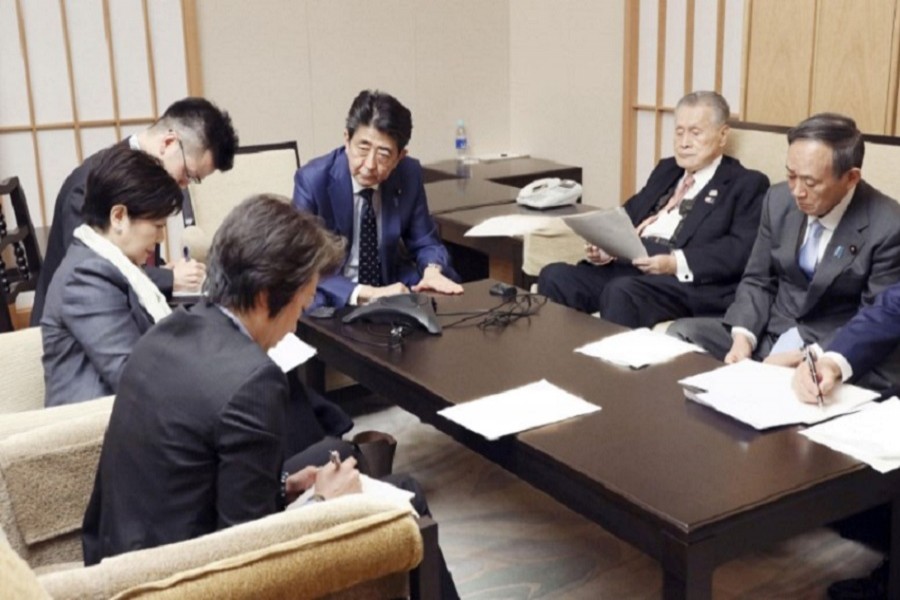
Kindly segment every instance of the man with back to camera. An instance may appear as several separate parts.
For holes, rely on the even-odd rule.
[[[206,99],[189,97],[178,101],[169,106],[160,118],[148,128],[118,143],[147,153],[159,159],[166,170],[183,189],[192,182],[198,184],[216,170],[226,171],[231,169],[238,138],[227,112],[221,110]],[[46,252],[36,289],[30,321],[31,326],[39,326],[47,291],[53,276],[60,264],[72,239],[74,230],[84,222],[81,215],[87,177],[107,148],[90,156],[66,178],[57,196]],[[205,266],[197,261],[178,258],[165,267],[147,266],[146,273],[169,299],[173,291],[192,290],[200,285],[205,275]]]
[[[596,246],[587,245],[587,259],[576,265],[554,263],[541,270],[538,283],[539,292],[554,301],[590,313],[598,311],[603,319],[631,327],[649,327],[659,322],[684,317],[724,313],[732,299],[756,235],[762,197],[769,183],[764,174],[744,168],[737,159],[723,155],[728,133],[729,106],[721,95],[707,90],[685,95],[676,105],[675,116],[674,157],[661,160],[651,174],[645,187],[623,205],[650,256],[632,261],[615,258]]]
[[[839,114],[823,113],[809,117],[788,132],[787,181],[772,187],[764,200],[759,233],[734,301],[722,319],[701,318],[677,320],[667,332],[700,345],[728,364],[750,357],[795,367],[802,361],[802,346],[810,344],[828,345],[835,332],[863,305],[871,304],[876,295],[900,278],[900,205],[862,180],[861,171],[864,154],[864,140],[853,119]]]
[[[315,217],[292,210],[285,197],[263,194],[248,198],[230,212],[215,234],[210,253],[206,298],[188,310],[178,309],[154,326],[138,341],[122,373],[82,531],[85,564],[95,564],[105,557],[185,540],[275,513],[312,485],[317,486],[311,503],[362,491],[354,457],[309,463],[303,450],[286,461],[287,438],[308,437],[317,426],[314,416],[301,421],[290,418],[292,399],[288,378],[266,353],[295,327],[301,313],[313,300],[319,277],[337,268],[344,259],[343,240],[325,229]],[[420,486],[411,477],[394,475],[386,480],[416,494],[411,503],[421,515],[431,515]],[[441,597],[451,600],[459,596],[440,551],[438,555]]]
[[[329,229],[348,239],[349,252],[339,272],[320,280],[314,306],[327,305],[337,307],[364,304],[378,297],[415,291],[433,291],[446,294],[459,294],[463,291],[428,209],[421,166],[418,161],[408,156],[406,147],[411,137],[412,123],[410,111],[391,95],[378,91],[363,90],[353,101],[346,120],[343,146],[311,161],[295,173],[293,203],[297,209],[319,215]],[[402,256],[403,249],[412,262]]]

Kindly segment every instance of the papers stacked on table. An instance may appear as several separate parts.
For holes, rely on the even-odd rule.
[[[791,424],[813,424],[857,410],[861,406],[877,398],[879,394],[856,386],[845,384],[836,387],[826,400],[824,408],[798,401],[791,386],[794,369],[745,360],[678,381],[685,389],[687,397],[750,425],[759,430]]]
[[[546,380],[540,381],[444,409],[437,413],[490,440],[495,440],[502,436],[516,433],[600,410],[599,406],[587,402],[550,383]]]
[[[464,233],[464,237],[509,237],[523,235],[551,225],[560,220],[558,217],[523,215],[508,215],[488,218]]]
[[[883,474],[900,467],[900,402],[896,396],[883,402],[875,404],[861,411],[805,430],[800,433],[814,441],[851,456],[868,464]]]
[[[615,364],[626,366],[637,369],[652,364],[664,362],[680,355],[692,352],[706,352],[703,348],[683,341],[663,333],[654,332],[646,328],[640,328],[611,336],[579,347],[574,351]]]

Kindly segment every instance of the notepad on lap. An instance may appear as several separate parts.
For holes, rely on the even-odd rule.
[[[794,369],[747,360],[739,362],[680,380],[679,384],[685,387],[687,397],[750,425],[759,430],[793,424],[813,424],[857,410],[863,405],[878,397],[878,393],[846,383],[838,386],[828,398],[824,408],[802,402],[796,398],[791,386]]]
[[[361,474],[360,479],[363,494],[377,496],[388,500],[395,503],[400,506],[408,506],[410,501],[414,496],[413,492],[399,488],[386,482],[371,478]],[[303,507],[316,492],[314,485],[294,501],[286,507],[287,510]]]
[[[503,436],[516,433],[600,410],[600,407],[585,401],[544,380],[540,381],[444,409],[437,413],[490,440],[495,440]]]

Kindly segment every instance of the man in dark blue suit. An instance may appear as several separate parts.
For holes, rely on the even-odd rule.
[[[675,113],[674,157],[660,160],[643,189],[625,203],[624,207],[643,242],[650,257],[631,261],[612,257],[600,248],[588,245],[586,260],[576,265],[557,263],[546,266],[539,275],[538,290],[552,300],[588,313],[599,311],[603,319],[631,327],[646,327],[662,321],[684,317],[723,314],[732,300],[758,229],[762,198],[769,184],[764,174],[744,168],[736,159],[723,155],[728,132],[729,107],[724,98],[715,92],[699,91],[687,95],[678,102]]]
[[[866,387],[894,392],[900,387],[900,282],[886,289],[877,296],[873,304],[863,308],[835,334],[824,353],[816,361],[816,371],[819,377],[818,386],[826,397],[841,381],[854,381]],[[891,514],[889,506],[883,505],[838,522],[833,526],[845,537],[860,541],[883,553],[888,552]],[[888,563],[885,561],[867,577],[836,582],[829,587],[828,594],[832,600],[879,598],[886,598]],[[795,369],[793,386],[798,398],[807,403],[817,403],[818,389],[806,365],[802,364]]]
[[[894,355],[900,344],[900,284],[895,284],[879,294],[873,304],[863,308],[837,332],[825,352],[816,362],[817,372],[820,378],[819,385],[823,394],[827,395],[842,381],[853,381],[880,391],[888,389],[896,390],[900,385],[900,370]],[[794,386],[798,397],[805,402],[817,403],[817,390],[806,365],[800,364],[795,371]]]
[[[364,90],[354,100],[347,117],[344,146],[313,160],[296,172],[293,202],[296,209],[321,216],[327,228],[347,238],[349,251],[345,261],[338,273],[322,278],[318,287],[314,306],[325,305],[340,307],[365,303],[380,296],[427,290],[451,294],[463,293],[428,209],[421,166],[418,161],[407,156],[406,147],[411,136],[412,122],[410,111],[392,96],[383,92]]]

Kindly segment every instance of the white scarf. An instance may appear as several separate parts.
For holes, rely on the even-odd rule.
[[[84,224],[76,228],[73,235],[101,257],[107,260],[119,270],[137,296],[140,304],[149,314],[154,323],[161,320],[172,312],[164,296],[143,270],[130,261],[116,245],[106,238],[100,235],[89,226]]]

